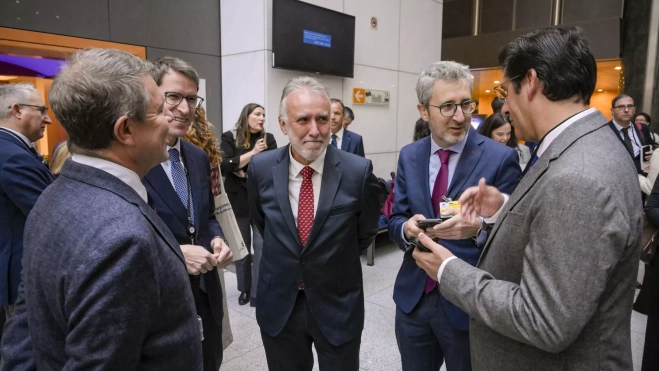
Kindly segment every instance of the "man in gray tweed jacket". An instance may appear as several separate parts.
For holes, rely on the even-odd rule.
[[[596,82],[596,65],[585,38],[578,29],[544,29],[518,38],[505,47],[498,58],[504,71],[504,83],[494,89],[501,98],[506,99],[502,112],[509,115],[518,136],[526,140],[540,141],[536,153],[518,186],[509,198],[483,182],[464,192],[461,198],[463,217],[498,217],[476,268],[454,257],[447,250],[421,234],[420,239],[433,253],[413,252],[418,265],[439,281],[442,295],[469,314],[472,362],[473,370],[499,371],[546,370],[632,370],[630,324],[631,309],[637,269],[642,220],[642,204],[635,169],[624,147],[615,137],[602,113],[587,107]]]

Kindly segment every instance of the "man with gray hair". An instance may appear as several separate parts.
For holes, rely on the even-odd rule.
[[[55,179],[41,161],[40,156],[31,144],[44,136],[45,126],[51,123],[45,104],[39,93],[31,84],[9,84],[0,86],[0,211],[0,266],[0,306],[4,307],[7,319],[13,316],[15,303],[18,295],[18,288],[21,278],[21,262],[23,255],[23,235],[26,219],[40,195]]]
[[[377,184],[370,161],[328,145],[330,129],[330,101],[327,87],[314,78],[298,77],[288,82],[283,91],[279,109],[279,126],[290,141],[290,145],[253,157],[248,172],[248,187],[251,217],[264,240],[258,287],[256,314],[270,370],[311,370],[314,362],[312,343],[317,351],[320,370],[359,370],[359,352],[364,321],[364,297],[360,253],[368,247],[376,236],[379,211]]]
[[[150,75],[150,64],[128,53],[110,49],[87,49],[74,54],[56,77],[50,90],[49,99],[55,114],[67,132],[73,157],[65,163],[58,178],[40,197],[26,222],[23,290],[19,295],[15,317],[8,322],[2,345],[2,356],[6,364],[5,370],[39,369],[44,370],[197,370],[201,369],[201,333],[183,255],[177,242],[147,201],[147,192],[140,180],[150,169],[166,159],[168,125],[172,114],[164,105],[165,99]]]
[[[412,255],[417,237],[422,231],[432,238],[439,238],[450,251],[472,265],[476,264],[480,255],[479,242],[484,240],[487,221],[475,217],[467,219],[455,214],[460,210],[445,208],[451,200],[457,200],[465,188],[476,185],[481,177],[510,193],[517,185],[520,173],[517,152],[479,134],[471,127],[471,115],[478,104],[471,98],[473,78],[467,66],[452,61],[442,61],[430,65],[419,76],[416,88],[419,103],[417,107],[422,118],[429,123],[431,135],[406,146],[401,151],[398,163],[393,211],[389,223],[390,236],[404,252],[404,259],[395,283],[393,296],[397,307],[395,323],[396,336],[404,370],[415,371],[419,370],[438,371],[445,360],[448,371],[471,370],[468,328],[468,316],[439,293],[437,281],[418,268]],[[421,220],[443,218],[443,222]],[[464,239],[461,233],[470,237]]]

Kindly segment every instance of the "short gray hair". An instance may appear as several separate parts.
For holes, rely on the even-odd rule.
[[[158,86],[161,85],[163,76],[170,70],[181,73],[192,80],[195,84],[198,92],[199,88],[199,76],[196,70],[188,63],[178,58],[170,57],[161,57],[152,62],[154,66],[151,72],[152,77]]]
[[[110,146],[116,121],[123,116],[128,116],[137,121],[143,122],[151,96],[142,79],[149,74],[152,68],[151,64],[129,53],[113,49],[90,48],[79,51],[70,57],[65,65],[55,78],[49,93],[49,100],[54,113],[67,132],[72,149],[77,148],[84,150],[101,150]]]
[[[469,70],[469,66],[452,61],[440,61],[432,64],[423,70],[418,78],[416,88],[419,103],[427,109],[429,108],[429,102],[432,96],[434,83],[438,80],[450,82],[461,80],[465,80],[469,82],[470,90],[473,88],[473,76]]]
[[[21,84],[10,84],[0,85],[0,119],[6,119],[10,114],[12,105],[19,103],[28,103],[29,95],[32,93],[39,95],[39,93],[32,84],[19,83]]]
[[[287,119],[285,102],[288,95],[295,91],[301,90],[305,90],[311,93],[318,94],[326,97],[328,101],[330,100],[329,95],[329,88],[323,82],[311,77],[301,76],[289,80],[283,90],[279,108],[279,115],[284,122],[287,123]]]

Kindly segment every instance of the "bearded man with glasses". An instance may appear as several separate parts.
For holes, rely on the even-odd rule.
[[[478,105],[472,98],[473,77],[466,65],[448,61],[431,64],[419,76],[416,88],[419,103],[417,107],[423,119],[429,123],[431,135],[404,147],[400,153],[396,180],[393,212],[389,224],[389,235],[405,253],[394,287],[394,300],[397,306],[395,324],[396,336],[404,370],[438,371],[445,360],[448,371],[462,371],[471,369],[467,314],[444,298],[438,290],[438,283],[417,266],[412,256],[415,238],[422,232],[433,238],[439,238],[452,253],[475,266],[480,255],[479,243],[485,239],[488,221],[478,217],[464,218],[458,214],[440,224],[423,229],[416,223],[423,219],[434,219],[455,214],[455,210],[440,213],[440,203],[449,199],[457,200],[465,189],[478,184],[479,179],[484,178],[490,183],[512,192],[517,185],[520,173],[517,152],[477,133],[471,126],[471,115]]]

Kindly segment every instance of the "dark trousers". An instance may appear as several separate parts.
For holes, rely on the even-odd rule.
[[[244,258],[235,262],[237,281],[237,289],[241,292],[250,292],[252,285],[252,256],[251,253]],[[251,242],[250,217],[244,217],[236,216],[236,220],[246,247],[249,253],[251,249]],[[253,296],[257,295],[254,291]]]
[[[431,293],[423,295],[416,307],[408,315],[397,308],[395,320],[395,333],[401,357],[403,371],[438,371],[445,360],[448,371],[471,371],[469,338],[468,331],[459,331],[452,326],[441,302],[439,293],[436,288]]]
[[[651,312],[647,319],[645,338],[645,343],[643,353],[642,366],[641,371],[655,371],[659,370],[659,316]]]
[[[266,354],[269,371],[311,371],[314,363],[312,348],[312,343],[315,347],[318,355],[319,369],[323,371],[359,371],[359,353],[361,342],[361,336],[339,346],[332,345],[325,337],[318,326],[308,305],[304,291],[300,291],[291,315],[282,331],[277,336],[272,337],[261,331],[262,338]]]
[[[213,317],[211,312],[210,305],[207,294],[196,288],[194,294],[197,313],[202,318],[203,332],[204,338],[202,344],[204,371],[218,371],[222,362],[223,357],[222,334],[221,318],[219,324]]]

